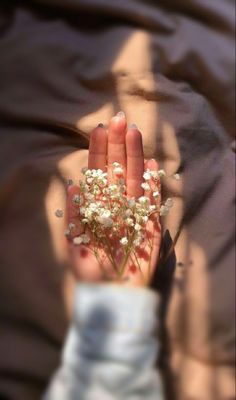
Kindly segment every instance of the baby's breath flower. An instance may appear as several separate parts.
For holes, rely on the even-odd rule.
[[[125,224],[128,226],[134,226],[134,223],[132,218],[128,218],[125,220]]]
[[[89,189],[88,185],[84,182],[80,180],[79,183],[79,185],[81,192],[86,193],[87,193]]]
[[[135,239],[133,243],[135,247],[136,247],[140,246],[144,238],[142,234],[139,233]]]
[[[84,176],[85,174],[88,169],[87,167],[83,167],[81,170],[81,172]]]
[[[62,218],[64,214],[62,210],[58,209],[55,211],[55,213],[56,217],[61,218]]]
[[[118,186],[115,184],[113,184],[109,186],[108,191],[111,193],[117,192],[118,190]]]
[[[136,204],[135,199],[129,199],[128,202],[128,206],[131,208],[133,208],[135,205]]]
[[[141,184],[141,186],[144,190],[149,191],[151,189],[149,184],[146,182],[145,182]]]
[[[180,174],[177,173],[173,175],[173,178],[176,180],[180,180]]]
[[[120,163],[116,162],[113,162],[112,166],[113,164],[113,167],[120,167]]]
[[[70,231],[71,230],[72,230],[76,227],[74,223],[69,223],[68,227]]]
[[[114,167],[113,173],[116,175],[122,175],[124,171],[122,167],[116,167],[115,169]]]
[[[83,197],[81,195],[77,194],[73,196],[73,202],[77,205],[81,205],[79,206],[83,205],[84,201]]]
[[[126,246],[128,243],[128,238],[127,237],[123,237],[120,239],[120,243],[124,246]]]
[[[171,198],[167,198],[167,200],[165,202],[165,206],[169,208],[171,208],[173,205],[173,199]]]
[[[137,222],[134,226],[135,231],[140,231],[142,228],[143,227],[139,224]]]
[[[162,169],[158,170],[158,176],[161,177],[165,177],[166,176],[166,172]]]
[[[102,225],[107,228],[111,228],[113,224],[113,222],[112,218],[104,216],[99,216],[98,218],[98,222]]]
[[[126,187],[124,186],[120,186],[119,191],[121,194],[126,192]]]
[[[150,171],[150,173],[153,179],[156,180],[157,180],[159,176],[157,171]]]
[[[79,208],[80,215],[85,215],[86,209],[85,207],[80,207],[80,210]]]
[[[138,201],[140,202],[138,203],[145,205],[150,203],[150,199],[146,196],[141,196],[142,197],[139,197]]]
[[[154,191],[153,194],[154,199],[155,198],[159,196],[159,191]]]
[[[150,180],[152,176],[150,170],[148,170],[144,172],[143,176],[144,180]]]
[[[168,207],[164,205],[163,204],[160,208],[160,215],[162,216],[166,216],[167,215],[169,211],[169,207]]]
[[[112,165],[115,182],[110,184],[107,178],[108,174],[100,169],[93,169],[83,168],[82,172],[84,179],[79,181],[79,193],[74,195],[71,201],[77,205],[78,222],[84,227],[85,232],[73,239],[74,244],[86,244],[90,243],[90,239],[89,232],[92,233],[92,249],[94,245],[94,255],[103,243],[102,240],[106,238],[107,246],[103,249],[112,260],[115,255],[115,249],[113,239],[118,240],[120,247],[118,246],[122,260],[121,265],[117,265],[117,271],[125,267],[125,263],[130,252],[135,251],[135,248],[139,246],[147,239],[147,235],[145,227],[152,215],[155,214],[158,220],[159,215],[166,215],[172,205],[173,201],[169,197],[160,208],[158,204],[151,204],[148,196],[142,196],[137,199],[133,198],[127,200],[125,180],[122,175],[124,170],[120,163],[114,162]],[[145,190],[150,191],[154,198],[158,198],[159,194],[158,183],[161,177],[166,175],[164,170],[154,171],[147,169],[143,174],[143,180],[141,187]],[[78,225],[70,223],[64,234],[70,237],[72,230]],[[57,210],[58,216],[63,216],[62,210]]]
[[[84,195],[87,201],[93,201],[94,199],[94,195],[91,193],[85,193],[85,195]]]
[[[90,241],[90,239],[88,235],[87,234],[83,234],[74,238],[73,239],[73,243],[76,245],[84,244],[88,244]]]
[[[87,169],[84,173],[84,174],[86,177],[90,177],[92,175],[92,171],[89,169]]]
[[[125,212],[125,217],[129,217],[133,215],[133,213],[131,209],[126,209]]]
[[[150,205],[149,208],[150,213],[151,212],[155,210],[156,210],[156,206],[154,205]]]

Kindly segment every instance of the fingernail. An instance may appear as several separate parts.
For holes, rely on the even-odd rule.
[[[97,126],[97,127],[102,128],[104,128],[104,124],[103,123],[99,123]]]
[[[125,118],[125,113],[123,111],[120,111],[115,115],[120,118]]]
[[[129,125],[129,129],[138,129],[136,124],[133,123]]]

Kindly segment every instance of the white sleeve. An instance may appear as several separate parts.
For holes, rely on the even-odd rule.
[[[161,380],[155,365],[158,349],[156,330],[156,324],[158,299],[157,294],[147,288],[125,288],[120,285],[98,284],[79,284],[76,290],[73,321],[68,334],[63,353],[61,366],[53,378],[43,400],[159,400],[163,399]]]

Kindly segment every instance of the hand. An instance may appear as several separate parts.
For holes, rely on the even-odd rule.
[[[158,171],[158,163],[154,160],[149,160],[144,163],[142,139],[141,134],[136,126],[131,126],[127,131],[127,125],[125,117],[123,113],[118,113],[110,122],[107,135],[106,130],[100,125],[92,131],[90,138],[88,164],[88,169],[100,169],[108,172],[108,178],[111,183],[112,179],[112,162],[118,162],[124,167],[124,177],[126,181],[127,192],[127,196],[138,198],[143,195],[150,196],[140,187],[143,180],[144,164],[147,169]],[[112,282],[121,283],[130,286],[143,286],[149,283],[152,277],[158,262],[161,236],[161,230],[159,221],[155,217],[147,223],[148,239],[152,244],[152,251],[144,244],[138,253],[138,257],[139,269],[130,257],[127,261],[122,279],[118,279],[112,270],[110,262],[106,260],[103,265],[102,269],[97,260],[92,249],[92,245],[74,245],[72,241],[68,241],[68,251],[69,261],[72,266],[78,280],[82,281],[97,282],[105,281],[107,275],[113,276]],[[72,223],[78,226],[78,207],[75,206],[72,200],[75,195],[79,193],[79,187],[74,185],[68,187],[67,204],[67,223]],[[75,230],[75,234],[79,233]]]

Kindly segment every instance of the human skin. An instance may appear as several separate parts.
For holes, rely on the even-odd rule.
[[[150,197],[151,202],[153,201],[149,194],[144,192],[141,186],[144,169],[158,171],[158,163],[154,160],[144,160],[142,137],[141,133],[135,125],[131,125],[128,129],[125,115],[121,112],[110,120],[108,131],[100,124],[91,132],[89,146],[88,169],[100,169],[108,172],[108,183],[112,182],[112,175],[111,171],[113,162],[118,162],[124,167],[124,178],[126,182],[127,192],[127,197],[132,198],[138,198],[143,195]],[[139,264],[140,268],[135,268],[133,261],[129,258],[127,261],[124,273],[120,279],[115,275],[108,260],[104,260],[104,265],[102,270],[93,252],[91,245],[74,245],[72,240],[68,240],[67,244],[69,263],[71,265],[77,280],[88,282],[102,282],[107,281],[104,275],[104,270],[110,273],[109,283],[118,283],[130,287],[147,286],[150,282],[158,264],[161,236],[161,228],[159,220],[154,216],[148,222],[146,228],[148,232],[148,237],[152,244],[152,250],[145,246],[145,251],[138,252]],[[75,185],[68,186],[67,197],[67,223],[74,223],[78,226],[77,208],[72,200],[75,194],[79,194],[79,187]]]

